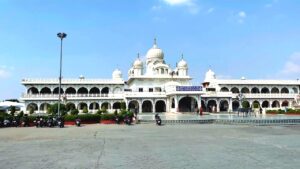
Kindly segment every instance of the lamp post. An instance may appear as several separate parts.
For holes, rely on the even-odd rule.
[[[239,107],[242,108],[242,104],[244,99],[245,99],[245,95],[244,97],[243,93],[239,93],[237,96],[237,100],[238,99],[240,103]]]
[[[58,115],[60,118],[60,110],[61,94],[61,87],[62,71],[62,51],[63,39],[66,38],[67,34],[62,32],[58,33],[57,32],[57,37],[60,38],[61,42],[60,51],[60,65],[59,80],[59,91],[58,106]]]

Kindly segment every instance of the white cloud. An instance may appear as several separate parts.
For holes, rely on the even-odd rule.
[[[286,62],[283,69],[281,70],[280,74],[285,75],[292,76],[297,74],[299,77],[300,73],[300,52],[298,52],[293,54],[292,54],[288,60]]]
[[[244,24],[245,19],[247,16],[246,12],[242,11],[241,11],[237,14],[238,18],[238,22],[242,24],[243,22]]]
[[[183,6],[187,7],[189,13],[193,14],[197,14],[199,11],[199,6],[197,5],[196,0],[162,0],[164,3],[170,6]]]
[[[193,4],[193,0],[162,0],[169,5],[173,6],[173,5],[177,6],[175,5],[189,5]]]

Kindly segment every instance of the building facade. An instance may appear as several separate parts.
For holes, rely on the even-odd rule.
[[[236,80],[227,80],[217,79],[215,74],[211,69],[206,73],[204,82],[201,84],[193,85],[188,72],[188,63],[182,58],[178,62],[175,68],[172,69],[169,65],[165,63],[163,51],[157,45],[155,40],[153,46],[148,51],[146,55],[146,61],[142,61],[138,56],[128,71],[128,79],[124,81],[121,71],[117,69],[113,72],[111,79],[87,79],[81,75],[78,79],[62,79],[62,87],[59,89],[58,79],[23,79],[21,83],[25,86],[26,90],[23,94],[21,98],[25,103],[27,114],[31,108],[36,112],[45,114],[50,104],[57,103],[59,90],[61,91],[63,103],[80,111],[86,108],[92,113],[100,109],[106,109],[111,112],[120,109],[121,102],[125,102],[127,108],[132,109],[140,113],[169,112],[195,112],[201,109],[210,112],[227,112],[236,111],[242,104],[251,107],[255,103],[265,109],[277,109],[285,107],[293,108],[299,105],[299,97],[300,81],[296,80],[247,80],[244,78]]]

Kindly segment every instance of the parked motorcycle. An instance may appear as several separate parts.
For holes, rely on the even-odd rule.
[[[132,120],[131,119],[129,116],[125,116],[124,121],[125,124],[130,125],[131,125]]]
[[[157,113],[155,116],[156,124],[160,126],[162,122],[162,121],[159,115]]]
[[[10,127],[11,126],[11,122],[7,119],[6,118],[3,122],[3,126],[6,127]]]
[[[81,119],[77,118],[75,121],[75,125],[78,127],[80,127],[81,123]]]
[[[64,128],[64,122],[62,118],[60,116],[57,120],[58,127],[60,128]]]

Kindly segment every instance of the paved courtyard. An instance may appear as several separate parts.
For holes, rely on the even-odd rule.
[[[159,169],[210,168],[235,169],[239,168],[248,169],[281,169],[283,168],[296,169],[300,168],[300,126],[245,126],[208,124],[202,125],[172,125],[156,126],[153,124],[142,124],[130,126],[120,125],[104,125],[97,124],[93,125],[87,125],[79,128],[72,126],[68,126],[62,129],[54,128],[0,128],[0,168],[37,168],[76,168],[81,169],[88,168],[115,169],[148,168]]]

